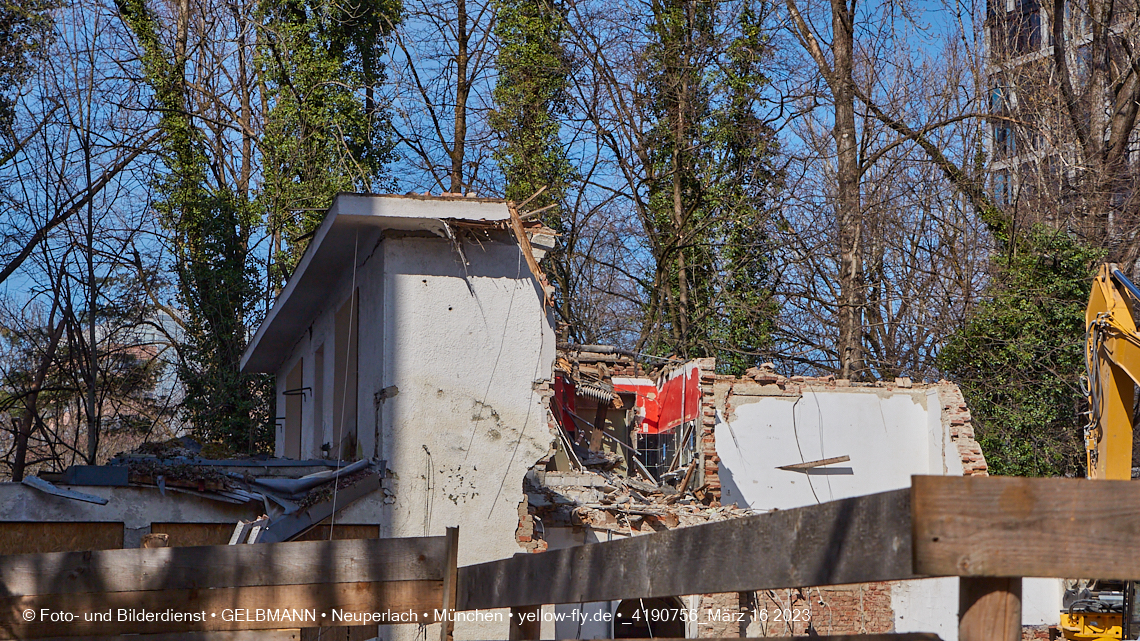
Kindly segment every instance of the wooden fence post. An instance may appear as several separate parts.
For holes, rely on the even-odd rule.
[[[509,637],[509,641],[536,641],[541,639],[541,605],[533,606],[517,606],[511,608]]]
[[[961,577],[959,585],[959,641],[1021,641],[1021,597],[1022,579],[1018,577]]]
[[[458,527],[446,527],[447,557],[444,573],[443,592],[443,610],[445,617],[441,624],[441,641],[452,641],[454,628],[454,614],[456,605],[457,587],[457,576],[458,540],[459,532]]]

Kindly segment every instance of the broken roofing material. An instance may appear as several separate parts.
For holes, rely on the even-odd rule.
[[[386,469],[385,462],[366,459],[350,463],[325,460],[298,461],[270,458],[226,460],[201,459],[194,454],[202,449],[190,439],[178,439],[160,445],[147,444],[134,452],[120,454],[104,466],[73,466],[61,474],[43,474],[56,483],[95,486],[118,486],[153,487],[166,497],[169,492],[190,494],[213,500],[235,504],[260,503],[270,519],[262,530],[257,542],[286,541],[300,535],[336,512],[380,488]],[[40,477],[27,477],[24,484],[46,493],[77,500],[106,504],[107,499],[59,487]]]
[[[559,446],[550,470],[593,469],[622,476],[639,475],[655,485],[665,480],[676,483],[695,459],[695,428],[701,413],[700,367],[694,362],[685,363],[662,359],[666,364],[646,373],[635,352],[609,346],[560,343],[556,362],[551,411],[559,432]]]
[[[634,479],[599,472],[547,472],[537,468],[527,475],[523,485],[527,496],[527,521],[539,521],[543,527],[586,527],[596,530],[611,530],[616,533],[639,534],[746,516],[753,512],[734,506],[707,505],[704,501],[708,498],[708,488],[680,491],[668,485],[657,486]],[[529,541],[542,545],[532,533]]]

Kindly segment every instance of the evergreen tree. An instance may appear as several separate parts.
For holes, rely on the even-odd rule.
[[[270,449],[274,432],[268,405],[269,389],[266,377],[240,373],[239,363],[246,344],[247,321],[259,297],[250,252],[250,235],[257,218],[250,207],[211,171],[204,137],[188,110],[185,31],[178,34],[173,51],[165,47],[159,35],[158,22],[143,0],[120,0],[118,9],[135,34],[143,51],[143,68],[161,114],[159,126],[164,135],[160,155],[166,170],[157,178],[155,207],[171,234],[185,331],[180,351],[180,377],[185,387],[184,409],[199,438],[250,453]]]
[[[275,247],[273,282],[281,285],[307,246],[307,241],[337,193],[380,189],[385,185],[383,169],[391,154],[390,128],[374,97],[375,86],[383,80],[383,38],[399,19],[399,0],[333,2],[329,0],[264,0],[260,7],[265,34],[259,58],[268,106],[264,139],[264,185],[259,202],[278,241]]]
[[[951,336],[939,356],[939,366],[958,382],[974,419],[976,433],[992,474],[1026,476],[1083,476],[1085,472],[1081,412],[1086,402],[1078,382],[1085,371],[1084,346],[1084,313],[1097,263],[1104,253],[1081,243],[1065,231],[1038,224],[1009,241],[1008,221],[990,226],[1001,243],[994,257],[992,279],[984,300],[975,305],[963,327]]]

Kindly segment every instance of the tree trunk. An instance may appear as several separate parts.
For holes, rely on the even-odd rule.
[[[835,113],[835,125],[833,133],[837,148],[837,174],[836,219],[840,253],[839,286],[840,291],[837,353],[839,360],[839,378],[861,378],[864,373],[862,346],[863,334],[862,215],[859,188],[859,169],[855,112],[854,108],[855,90],[853,76],[853,22],[854,6],[848,7],[846,0],[832,0],[833,37],[832,42]]]
[[[35,375],[29,395],[24,399],[25,413],[21,420],[16,436],[15,449],[12,467],[12,482],[21,482],[25,473],[28,445],[35,423],[37,412],[38,393],[42,388],[46,375],[56,351],[66,323],[66,319],[62,319],[51,331],[49,343]]]
[[[468,20],[465,0],[457,0],[457,13],[456,94],[454,135],[451,153],[450,193],[464,193],[463,168],[465,152],[466,124],[466,104],[470,90],[470,83],[468,77],[469,35],[467,24]]]

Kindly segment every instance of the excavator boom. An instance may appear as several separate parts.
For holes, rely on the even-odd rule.
[[[1140,291],[1113,263],[1101,266],[1095,279],[1086,312],[1086,359],[1088,370],[1088,398],[1090,410],[1090,420],[1085,432],[1087,456],[1087,477],[1091,479],[1126,480],[1131,479],[1134,386],[1140,383],[1140,339],[1132,312],[1132,303],[1140,303]]]

